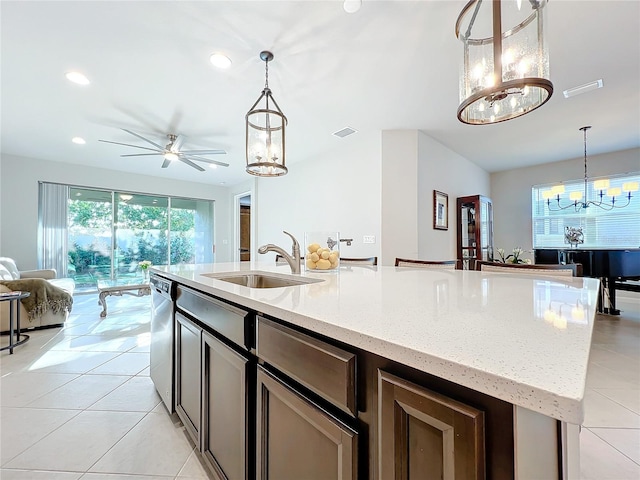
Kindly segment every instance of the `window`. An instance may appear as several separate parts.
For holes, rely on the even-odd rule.
[[[147,259],[155,265],[214,263],[213,242],[214,201],[190,199],[73,187],[69,187],[67,212],[68,220],[68,274],[75,278],[77,288],[93,289],[98,278],[112,278],[141,277],[139,262]]]
[[[574,206],[563,210],[552,210],[557,202],[554,197],[550,199],[551,210],[541,192],[549,190],[550,185],[537,185],[532,188],[532,214],[533,248],[562,248],[567,247],[564,237],[565,227],[581,227],[584,237],[582,248],[640,248],[640,192],[631,192],[632,197],[629,206],[607,210],[593,205],[576,211]],[[565,192],[560,196],[565,199],[562,205],[570,204],[569,195],[573,192],[580,192],[584,195],[584,179],[564,182]],[[625,182],[640,182],[640,172],[610,177],[612,186],[620,186]],[[590,201],[599,201],[599,190],[594,190],[594,179],[589,179],[585,198]],[[627,201],[627,193],[623,192],[616,199],[616,204],[624,205]],[[608,202],[610,198],[605,195],[603,200]],[[578,203],[585,200],[584,196]]]

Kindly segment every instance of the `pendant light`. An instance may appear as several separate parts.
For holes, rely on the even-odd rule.
[[[578,129],[583,132],[584,140],[584,193],[577,191],[570,192],[568,202],[560,196],[565,193],[564,185],[560,184],[542,192],[542,197],[546,200],[547,206],[550,211],[557,211],[572,208],[577,212],[584,210],[592,206],[598,207],[604,210],[611,210],[615,208],[622,208],[628,206],[631,202],[633,192],[639,189],[638,182],[632,181],[624,182],[621,187],[611,187],[609,179],[605,179],[601,178],[592,182],[594,191],[597,192],[597,200],[588,200],[587,148],[587,132],[592,126],[585,126]],[[626,199],[626,203],[622,204],[618,201],[616,205],[616,197],[620,196],[623,192],[627,193],[621,199]]]
[[[548,101],[553,92],[553,86],[549,78],[549,60],[546,45],[544,14],[548,0],[471,0],[464,7],[457,20],[455,28],[457,38],[463,42],[464,49],[459,88],[461,102],[457,111],[457,118],[464,123],[474,125],[492,124],[516,118],[534,110]]]
[[[265,86],[260,96],[246,115],[246,171],[253,175],[265,177],[272,177],[285,175],[288,171],[285,162],[285,128],[287,124],[287,119],[278,106],[268,85],[268,63],[273,60],[274,56],[270,51],[262,51],[259,58],[265,62]]]

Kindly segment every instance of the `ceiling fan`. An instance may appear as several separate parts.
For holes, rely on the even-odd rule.
[[[162,168],[167,168],[173,160],[179,160],[192,167],[200,171],[206,170],[194,162],[202,162],[227,167],[230,165],[201,156],[208,155],[226,154],[226,150],[180,150],[186,139],[185,135],[168,134],[169,143],[164,147],[159,144],[132,131],[125,129],[121,129],[124,131],[147,142],[156,148],[152,148],[105,140],[98,140],[101,142],[132,147],[152,151],[154,153],[124,154],[120,156],[123,157],[162,155],[164,158]]]

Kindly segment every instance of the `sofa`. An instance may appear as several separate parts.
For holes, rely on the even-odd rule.
[[[71,310],[75,285],[74,279],[68,278],[56,278],[56,271],[51,269],[20,271],[14,260],[8,257],[0,257],[0,293],[15,290],[31,291],[31,299],[23,299],[20,304],[20,311],[21,329],[28,329],[41,327],[60,326],[64,324]],[[0,331],[5,332],[9,330],[9,302],[1,302],[0,307]]]

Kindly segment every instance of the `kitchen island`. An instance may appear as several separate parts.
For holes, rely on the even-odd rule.
[[[468,271],[435,271],[391,267],[341,266],[339,273],[304,273],[299,277],[320,280],[315,283],[275,288],[251,288],[215,278],[233,272],[258,271],[285,279],[290,277],[288,265],[246,262],[151,268],[154,273],[179,283],[176,312],[176,410],[184,421],[188,416],[180,401],[181,361],[188,350],[179,346],[183,333],[192,332],[191,346],[203,346],[192,360],[199,358],[201,385],[193,404],[207,405],[224,386],[225,375],[213,375],[215,361],[206,367],[219,343],[228,350],[221,358],[232,359],[242,375],[234,394],[245,399],[241,414],[242,467],[237,469],[237,478],[281,479],[284,470],[279,471],[278,445],[301,449],[288,456],[302,460],[281,467],[300,472],[318,457],[333,471],[329,458],[337,452],[335,478],[401,478],[421,478],[415,473],[433,467],[445,478],[578,478],[578,428],[583,418],[583,398],[599,282],[590,278],[559,279]],[[220,464],[238,462],[236,456],[220,450],[221,463],[215,453],[215,418],[226,417],[223,411],[188,420],[193,437],[219,478],[232,478]],[[317,441],[315,454],[306,452],[294,436],[310,433],[285,414],[285,406],[329,437],[337,449],[317,454],[324,441]],[[200,316],[195,305],[208,298],[243,325],[240,331],[228,333],[218,314],[208,309]],[[324,414],[335,431],[327,426],[318,427]],[[290,431],[280,426],[292,424]]]

